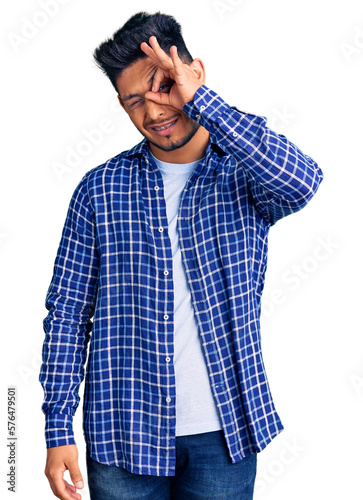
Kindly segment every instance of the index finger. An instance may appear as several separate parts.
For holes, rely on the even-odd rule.
[[[56,476],[52,478],[51,483],[51,487],[54,494],[56,496],[62,500],[81,500],[81,495],[75,492],[70,490],[70,486],[68,482],[63,479],[63,474],[60,476]]]
[[[160,46],[155,36],[151,36],[149,40],[151,47],[145,42],[142,42],[140,46],[141,50],[147,55],[155,62],[160,65],[161,65],[167,69],[173,68],[173,64],[172,60],[165,52]]]

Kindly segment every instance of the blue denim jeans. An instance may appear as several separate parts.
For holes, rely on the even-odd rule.
[[[257,454],[253,454],[232,465],[222,429],[217,431],[193,435],[176,437],[176,463],[175,476],[157,476],[133,474],[123,468],[99,463],[90,457],[88,447],[86,455],[88,482],[91,500],[231,500],[252,500],[257,466]]]

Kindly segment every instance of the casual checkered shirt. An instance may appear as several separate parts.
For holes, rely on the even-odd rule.
[[[162,177],[150,153],[148,142],[144,141],[86,173],[76,188],[71,200],[55,262],[53,275],[46,297],[47,316],[44,320],[45,336],[39,380],[44,390],[42,409],[46,418],[45,434],[47,447],[75,444],[71,421],[80,401],[78,390],[83,379],[88,343],[89,349],[84,391],[83,422],[84,436],[92,457],[99,462],[123,467],[136,474],[171,476],[175,474],[175,425],[176,391],[173,361],[173,319],[174,305],[172,255]],[[317,164],[283,136],[275,133],[266,126],[266,118],[246,113],[231,106],[204,84],[182,110],[211,133],[205,156],[189,178],[181,195],[178,219],[179,242],[212,389],[232,462],[237,462],[252,453],[261,451],[283,428],[272,399],[261,354],[260,333],[261,297],[267,260],[268,230],[281,218],[299,210],[312,198],[324,176]]]

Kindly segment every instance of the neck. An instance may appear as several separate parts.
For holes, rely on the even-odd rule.
[[[196,133],[189,142],[182,147],[171,151],[164,151],[149,142],[150,149],[155,157],[162,161],[169,163],[190,163],[199,160],[205,156],[210,134],[204,127],[200,126]]]

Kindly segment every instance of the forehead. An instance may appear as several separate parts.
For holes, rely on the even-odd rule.
[[[126,68],[116,80],[117,87],[121,96],[124,96],[133,93],[140,93],[150,86],[151,80],[158,66],[155,62],[148,58],[144,58],[137,61]]]

